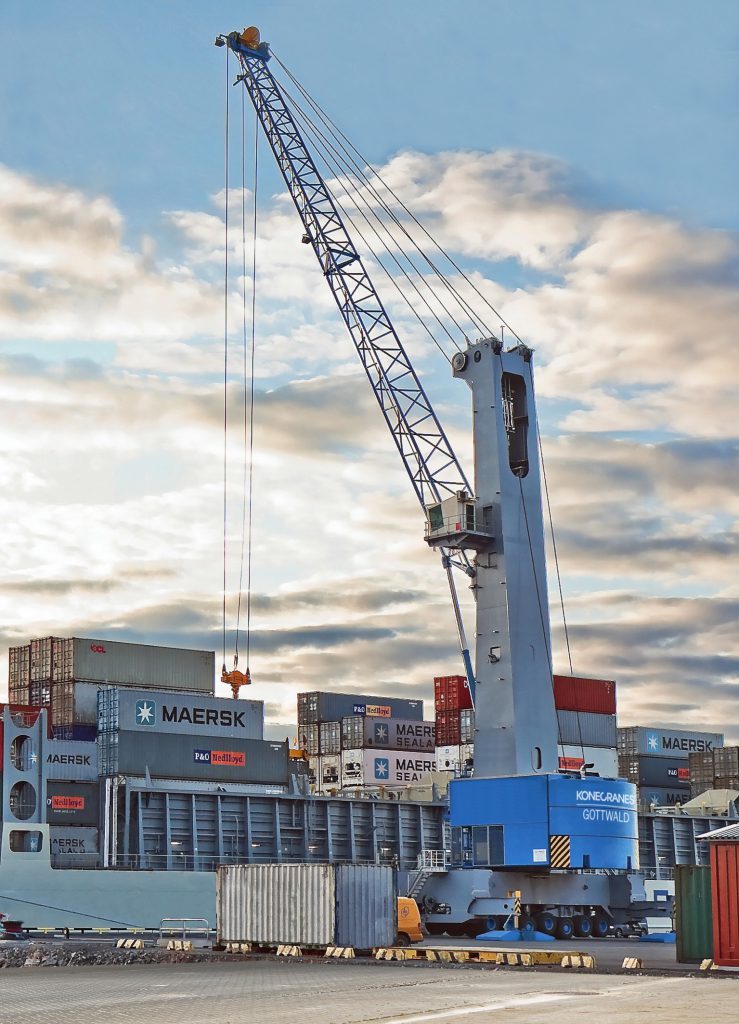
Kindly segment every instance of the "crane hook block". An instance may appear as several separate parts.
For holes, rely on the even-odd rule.
[[[252,681],[249,668],[247,667],[245,674],[236,668],[231,671],[222,670],[221,682],[228,684],[231,688],[234,699],[238,698],[239,689],[243,686],[250,685]]]

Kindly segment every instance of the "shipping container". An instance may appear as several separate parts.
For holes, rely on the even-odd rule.
[[[96,781],[98,776],[98,769],[97,746],[95,741],[80,742],[54,739],[47,741],[44,746],[44,760],[47,774],[47,778],[71,781]]]
[[[670,807],[686,803],[690,796],[689,790],[671,787],[653,787],[641,786],[637,789],[639,812],[649,814],[654,807]]]
[[[641,756],[634,758],[626,758],[622,753],[619,757],[619,773],[621,777],[626,778],[638,785],[650,787],[664,787],[687,790],[690,784],[689,768],[685,759],[645,756]]]
[[[30,680],[30,645],[24,645],[9,648],[9,687],[28,687]]]
[[[22,683],[12,684],[9,685],[9,702],[14,705],[30,705],[30,683]]]
[[[359,715],[388,718],[395,717],[418,721],[423,719],[423,700],[337,693],[330,691],[311,691],[298,694],[298,725],[341,720],[345,717]]]
[[[723,734],[643,727],[618,728],[618,744],[619,752],[635,755],[645,755],[687,759],[690,753],[698,752],[709,753],[723,746],[724,742]]]
[[[616,685],[613,681],[571,676],[553,675],[553,681],[555,708],[565,711],[576,711],[610,715],[616,715]]]
[[[220,944],[231,942],[249,942],[270,947],[285,944],[295,944],[305,948],[337,945],[365,949],[393,945],[397,932],[397,892],[394,873],[390,867],[371,865],[283,864],[220,866],[217,877],[217,937]]]
[[[324,792],[338,790],[341,786],[341,755],[321,755],[318,759],[318,771],[316,784],[320,791]]]
[[[475,735],[475,717],[473,709],[463,709],[460,713],[460,739],[461,743],[474,743]]]
[[[50,701],[52,725],[69,726],[80,724],[97,725],[97,696],[99,685],[95,683],[65,682],[56,682],[52,684]]]
[[[435,759],[438,771],[458,771],[460,767],[461,755],[461,745],[449,745],[437,746],[435,749]]]
[[[615,778],[619,777],[618,764],[618,756],[615,748],[593,747],[582,747],[578,745],[558,746],[559,764],[560,771],[580,771],[583,765],[589,764],[594,767],[586,769],[586,772],[596,774],[604,778]]]
[[[710,852],[714,962],[717,966],[739,968],[739,841],[715,841],[709,842]]]
[[[87,782],[68,782],[51,780],[47,783],[46,820],[49,825],[80,825],[97,826],[99,822],[99,787],[97,783]]]
[[[713,787],[714,773],[714,756],[712,751],[708,753],[690,753],[688,759],[688,764],[691,787],[696,789],[698,794]]]
[[[262,701],[215,697],[204,694],[173,693],[169,690],[139,689],[120,687],[101,687],[96,698],[96,719],[99,733],[123,731],[186,735],[203,735],[247,739],[263,739],[264,706]]]
[[[616,748],[617,732],[616,719],[615,715],[562,710],[557,712],[556,716],[559,730],[559,742],[568,745],[584,745],[590,747]]]
[[[89,724],[57,725],[52,727],[52,735],[54,739],[79,742],[82,741],[94,741],[97,736],[97,724]]]
[[[739,776],[739,747],[735,746],[726,746],[716,749],[713,753],[713,760],[714,776],[719,777],[735,777]]]
[[[357,748],[352,750],[342,752],[342,788],[350,788],[361,786],[401,786],[420,781],[425,775],[436,770],[436,762],[433,753],[425,753]]]
[[[299,725],[298,736],[298,746],[305,751],[308,756],[318,756],[320,751],[319,738],[319,726],[317,723],[311,724],[304,723]]]
[[[437,711],[435,722],[435,730],[436,744],[441,746],[454,745],[458,745],[461,741],[461,710],[455,710],[453,711]]]
[[[474,765],[474,743],[464,743],[459,746],[460,758],[460,770],[463,775],[469,775],[473,773]]]
[[[467,678],[463,676],[456,675],[452,676],[434,677],[435,712],[457,711],[472,708],[472,701]]]
[[[337,721],[319,723],[319,752],[323,755],[339,754],[341,750],[341,724]]]
[[[714,780],[713,788],[717,790],[722,789],[735,790],[739,790],[739,776],[716,776]]]
[[[98,734],[98,760],[100,775],[144,775],[147,770],[152,778],[160,778],[270,784],[284,786],[288,781],[288,743],[225,737],[221,735],[210,736],[151,732],[141,730]]]
[[[64,826],[52,825],[50,831],[51,855],[59,857],[90,856],[98,853],[99,847],[99,832],[96,827],[82,826]]]
[[[93,682],[213,693],[215,677],[215,653],[211,651],[193,650],[88,638],[49,638],[31,642],[32,681],[51,680],[53,675],[54,682]],[[41,645],[34,655],[34,645]]]
[[[374,748],[433,751],[435,744],[435,730],[434,723],[399,719],[385,719],[356,716],[343,718],[341,725],[343,749]]]
[[[711,878],[709,866],[683,865],[676,865],[674,869],[675,889],[675,909],[676,959],[678,963],[698,963],[713,956]]]
[[[28,703],[33,706],[50,708],[51,692],[51,683],[47,681],[40,681],[36,682],[31,682],[29,686],[29,692]]]

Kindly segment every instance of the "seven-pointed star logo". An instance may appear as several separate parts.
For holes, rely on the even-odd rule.
[[[380,780],[389,779],[389,759],[385,758],[375,758],[375,778]]]
[[[375,742],[379,745],[384,745],[388,739],[388,727],[384,724],[375,724]]]
[[[649,733],[647,737],[647,746],[650,751],[658,751],[658,734],[654,733]]]
[[[136,701],[135,713],[136,723],[139,725],[154,725],[156,716],[156,706],[154,702],[146,700]]]

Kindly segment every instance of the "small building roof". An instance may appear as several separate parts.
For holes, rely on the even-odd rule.
[[[739,842],[739,821],[735,823],[716,829],[700,835],[696,838],[710,842],[715,841],[735,841]]]

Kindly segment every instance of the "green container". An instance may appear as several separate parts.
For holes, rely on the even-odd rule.
[[[713,957],[712,894],[710,868],[706,866],[679,865],[674,868],[675,886],[676,960],[682,963],[700,962],[704,959]]]

